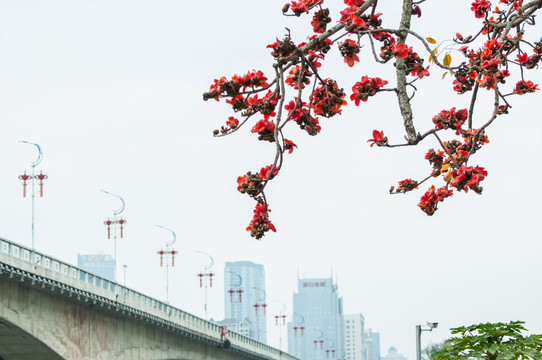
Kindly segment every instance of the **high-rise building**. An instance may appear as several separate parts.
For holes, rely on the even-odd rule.
[[[115,259],[111,255],[105,254],[78,254],[78,267],[84,270],[94,274],[111,281],[115,281]]]
[[[225,266],[224,285],[225,319],[222,323],[227,324],[229,329],[240,333],[263,343],[267,342],[266,334],[266,306],[265,273],[262,265],[247,261],[238,261],[234,262],[226,262]]]
[[[365,328],[364,330],[365,322],[362,314],[351,314],[349,315],[344,315],[345,331],[344,329],[345,337],[345,348],[346,356],[340,357],[349,360],[366,360],[365,355],[366,354],[365,347]]]
[[[380,351],[380,335],[378,332],[374,332],[370,329],[368,329],[365,334],[364,343],[365,341],[366,356],[366,360],[381,360]]]
[[[298,279],[298,292],[293,295],[293,319],[288,325],[288,352],[302,360],[337,359],[344,355],[344,320],[342,299],[338,295],[338,288],[331,278],[318,278],[314,279]]]

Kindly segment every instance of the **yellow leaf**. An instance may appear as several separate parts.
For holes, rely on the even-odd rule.
[[[448,54],[450,53],[446,54],[443,60],[443,65],[446,66],[450,66],[452,59],[450,54]]]
[[[438,47],[434,49],[433,48],[432,53],[429,58],[429,62],[433,62],[433,63],[435,62],[433,58],[433,54],[436,58],[438,55]]]
[[[448,171],[448,170],[450,166],[449,162],[448,164],[444,164],[441,168],[441,172],[445,172]]]
[[[425,40],[430,43],[432,44],[436,44],[436,40],[430,37],[426,37]]]
[[[443,80],[447,74],[447,72],[445,72],[444,74],[443,72],[442,79]]]

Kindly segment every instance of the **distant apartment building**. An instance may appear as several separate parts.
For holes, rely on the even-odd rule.
[[[288,325],[288,352],[302,360],[329,359],[339,359],[345,354],[344,343],[344,324],[343,303],[338,294],[338,288],[331,278],[317,278],[313,279],[298,279],[298,292],[293,294],[293,315],[292,320]]]
[[[111,255],[105,254],[78,254],[78,267],[86,271],[94,274],[111,281],[115,281],[115,259]]]
[[[339,358],[350,360],[366,360],[365,337],[365,321],[362,314],[351,314],[347,315],[344,315],[345,351],[345,356]]]
[[[224,276],[224,293],[225,319],[219,323],[228,327],[228,329],[249,337],[255,340],[263,343],[267,343],[267,325],[266,321],[267,309],[265,283],[265,274],[263,266],[249,261],[237,261],[235,262],[226,262]]]
[[[365,360],[381,360],[380,351],[380,335],[378,332],[374,332],[369,328],[365,333],[364,341],[365,353]]]

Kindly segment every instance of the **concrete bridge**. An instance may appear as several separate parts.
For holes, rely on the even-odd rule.
[[[51,360],[66,359],[73,360],[116,359],[219,360],[247,359],[262,360],[274,359],[297,360],[293,356],[233,332],[228,333],[228,342],[222,337],[220,326],[190,314],[157,300],[48,256],[0,238],[0,360]]]

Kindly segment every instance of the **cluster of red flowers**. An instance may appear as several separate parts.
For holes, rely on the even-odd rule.
[[[471,10],[475,13],[475,17],[478,18],[484,18],[486,14],[489,10],[491,6],[491,4],[489,0],[475,0],[471,5]]]
[[[455,78],[453,82],[453,90],[460,94],[464,93],[471,90],[476,83],[476,80],[478,75],[476,71],[472,70],[472,68],[462,63],[454,73]]]
[[[269,86],[267,80],[262,71],[256,71],[252,70],[243,76],[234,75],[229,81],[225,76],[214,80],[214,84],[211,85],[209,92],[204,93],[203,96],[204,100],[213,99],[217,100],[222,96],[235,96],[250,87],[253,89],[260,87],[265,88]]]
[[[395,38],[390,34],[386,32],[380,32],[376,33],[373,33],[373,37],[377,40],[382,42],[380,57],[386,62],[393,58],[405,58],[405,73],[409,74],[412,76],[417,76],[421,79],[425,76],[429,76],[428,67],[424,67],[423,64],[424,60],[406,44],[403,43],[397,44]]]
[[[263,185],[262,180],[258,173],[254,174],[248,171],[247,174],[237,178],[237,189],[240,193],[245,194],[245,193],[254,198],[260,194],[263,189]]]
[[[431,174],[433,177],[437,177],[441,173],[443,164],[444,164],[444,151],[440,150],[435,151],[434,149],[429,149],[425,155],[425,159],[429,161],[433,168],[433,170]]]
[[[351,100],[354,101],[355,105],[359,106],[360,101],[366,102],[369,97],[375,95],[381,88],[385,86],[388,82],[377,77],[373,78],[366,76],[362,76],[360,81],[355,83],[353,87],[352,86],[353,93],[350,97]]]
[[[301,129],[306,130],[308,134],[313,136],[318,134],[320,132],[321,128],[319,124],[318,118],[312,116],[305,102],[298,102],[297,97],[296,99],[291,101],[284,107],[288,112],[288,116],[289,120],[296,122],[300,127]]]
[[[274,134],[275,126],[274,122],[266,119],[261,119],[263,120],[260,120],[255,124],[251,130],[252,133],[258,133],[259,136],[257,140],[264,141],[274,142],[275,140]]]
[[[464,109],[456,111],[454,106],[449,111],[443,110],[432,119],[436,129],[451,129],[456,130],[457,135],[461,134],[462,130],[461,128],[464,123],[468,117],[468,113],[467,109]]]
[[[296,1],[292,1],[289,3],[287,3],[283,6],[282,11],[285,15],[288,11],[288,10],[292,10],[294,16],[299,16],[304,13],[308,13],[310,9],[319,4],[321,5],[323,2],[323,0],[302,0],[298,2]]]
[[[258,202],[253,212],[253,217],[249,225],[246,230],[251,232],[251,236],[259,240],[264,236],[267,231],[271,230],[276,233],[276,229],[269,219],[268,213],[271,212],[266,205],[262,203]]]
[[[538,84],[534,84],[532,81],[528,81],[520,80],[516,85],[514,89],[514,93],[521,95],[528,93],[531,93],[537,90],[538,90]]]
[[[268,213],[270,212],[261,195],[264,187],[264,182],[271,179],[278,174],[279,168],[277,167],[273,168],[273,165],[269,165],[261,168],[259,173],[253,173],[249,172],[245,175],[237,177],[237,190],[243,194],[246,194],[255,199],[257,202],[252,220],[246,230],[251,232],[251,236],[257,239],[261,239],[268,230],[277,231],[269,219]],[[294,143],[285,139],[285,146],[296,147]]]
[[[391,186],[390,191],[390,193],[405,193],[413,190],[418,188],[418,182],[414,180],[410,179],[405,179],[398,182],[398,186],[396,190],[394,186]]]
[[[278,37],[273,44],[269,44],[266,48],[270,48],[273,50],[271,54],[275,59],[279,60],[286,58],[299,48],[292,42],[291,38],[288,36],[282,40],[278,40]]]
[[[337,114],[341,114],[341,107],[348,103],[344,100],[345,94],[342,88],[340,90],[336,81],[331,79],[325,79],[324,82],[313,91],[309,98],[311,107],[316,115],[321,115],[329,118]]]
[[[436,190],[434,185],[432,185],[421,198],[418,205],[421,209],[425,213],[430,216],[434,214],[437,209],[438,202],[442,202],[445,198],[453,195],[453,191],[445,187],[440,188]]]
[[[267,79],[261,71],[253,70],[242,76],[216,79],[204,96],[204,100],[224,98],[229,105],[245,119],[241,121],[234,117],[229,117],[221,131],[225,135],[244,125],[250,117],[256,114],[263,115],[252,126],[251,130],[261,141],[276,142],[278,151],[292,153],[297,145],[283,136],[284,119],[274,119],[276,107],[280,104],[287,115],[286,120],[296,123],[311,136],[320,133],[319,116],[331,117],[342,112],[346,94],[336,81],[319,75],[320,61],[334,44],[328,37],[340,27],[327,31],[332,21],[329,9],[322,7],[324,0],[288,0],[283,9],[284,15],[297,16],[314,12],[309,18],[313,33],[306,42],[294,43],[289,35],[267,46],[272,50],[277,77],[273,84],[276,91],[270,91]],[[521,95],[539,90],[538,85],[523,78],[523,69],[535,69],[542,60],[542,42],[535,42],[533,46],[523,38],[524,32],[522,25],[517,27],[516,35],[511,35],[511,30],[499,25],[529,10],[529,5],[522,10],[523,0],[499,0],[509,8],[504,10],[492,6],[492,0],[472,0],[471,9],[483,24],[479,34],[465,37],[457,32],[454,42],[467,60],[452,68],[449,52],[441,63],[454,74],[453,89],[460,94],[470,91],[476,86],[493,90],[510,76],[509,68],[511,64],[521,67],[521,80],[514,85],[513,93]],[[454,108],[443,110],[432,118],[436,130],[450,129],[463,138],[441,142],[442,150],[429,149],[424,156],[431,166],[431,177],[441,176],[447,185],[441,188],[430,187],[417,205],[428,215],[433,215],[437,208],[437,204],[453,194],[452,190],[482,192],[480,184],[488,174],[483,167],[466,165],[470,157],[489,141],[484,132],[476,129],[462,130],[469,116],[468,110]],[[395,66],[406,74],[420,79],[429,75],[428,66],[424,68],[424,61],[400,36],[401,32],[382,30],[381,14],[376,12],[376,3],[364,11],[360,10],[367,0],[344,0],[346,6],[340,13],[339,23],[343,24],[342,32],[337,38],[347,37],[338,44],[338,49],[345,63],[351,68],[360,60],[359,56],[362,40],[367,36],[379,43],[381,62],[396,61]],[[239,191],[255,199],[257,203],[252,221],[246,229],[259,240],[267,231],[275,229],[268,216],[268,205],[263,192],[267,181],[276,176],[282,163],[282,155],[277,167],[270,165],[253,174],[249,172],[237,179]],[[351,101],[357,106],[378,92],[394,89],[382,89],[389,83],[377,77],[364,76],[352,86]],[[429,177],[419,182],[412,179],[403,179],[389,190],[394,193],[405,193],[418,188]],[[373,130],[370,146],[391,146],[383,131]],[[506,96],[499,93],[506,105],[496,105],[496,115],[507,113],[509,108]],[[415,137],[409,132],[408,144],[418,143],[435,130]],[[297,97],[287,99],[282,87],[282,80],[290,87],[286,91],[297,92]],[[479,49],[469,47],[482,34],[485,41]],[[412,15],[422,16],[420,6],[413,4]],[[525,43],[533,47],[532,52],[524,52]],[[311,84],[308,96],[301,91]],[[426,43],[437,43],[432,38],[426,38]],[[433,50],[433,56],[438,56],[438,47]],[[407,83],[414,89],[414,79]],[[508,34],[500,36],[504,30]]]
[[[396,50],[396,41],[394,37],[390,33],[386,32],[378,32],[372,34],[373,38],[383,43],[382,44],[380,49],[381,51],[379,56],[386,62],[390,60],[395,57],[398,53]]]
[[[471,129],[462,132],[463,143],[457,140],[451,140],[447,142],[444,142],[444,146],[447,152],[453,159],[446,159],[443,163],[454,163],[459,165],[468,160],[469,156],[475,153],[485,144],[489,143],[489,140],[483,131],[479,131],[476,129]]]
[[[339,50],[344,59],[348,66],[353,67],[355,62],[359,62],[359,58],[357,55],[360,50],[360,46],[354,41],[350,39],[346,39],[345,41],[339,44]]]
[[[303,90],[303,88],[310,83],[310,78],[313,74],[306,66],[296,65],[290,69],[285,81],[289,85],[298,90],[300,86]]]
[[[470,61],[468,65],[462,64],[458,70],[454,72],[455,77],[454,84],[454,90],[459,93],[463,93],[472,89],[477,78],[479,86],[488,89],[495,89],[496,84],[505,82],[505,80],[510,74],[509,69],[502,69],[503,64],[505,64],[506,60],[503,54],[504,51],[510,51],[513,40],[509,39],[502,43],[495,39],[491,39],[486,41],[483,48],[476,51],[470,50],[465,46],[460,49]]]
[[[450,185],[454,187],[460,191],[462,190],[466,192],[470,189],[479,194],[484,190],[478,185],[487,175],[487,171],[482,167],[475,167],[462,165],[459,169],[454,169],[449,172],[450,181]]]
[[[339,22],[346,24],[345,28],[350,32],[355,32],[358,30],[367,30],[366,21],[360,16],[358,16],[359,7],[355,4],[351,4],[351,5],[340,12],[341,16]]]
[[[277,166],[273,169],[273,165],[267,165],[269,166],[262,167],[258,173],[253,173],[249,171],[246,175],[240,176],[237,179],[237,190],[242,193],[245,193],[252,197],[256,198],[260,194],[263,187],[263,181],[269,180],[273,178],[278,174],[279,169]],[[290,142],[293,146],[297,146],[291,142]],[[271,173],[271,168],[273,171]]]
[[[321,9],[315,12],[312,19],[311,24],[313,27],[313,31],[316,33],[321,33],[325,32],[327,28],[327,24],[331,22],[332,20],[329,15],[329,9],[325,8],[327,9]]]

